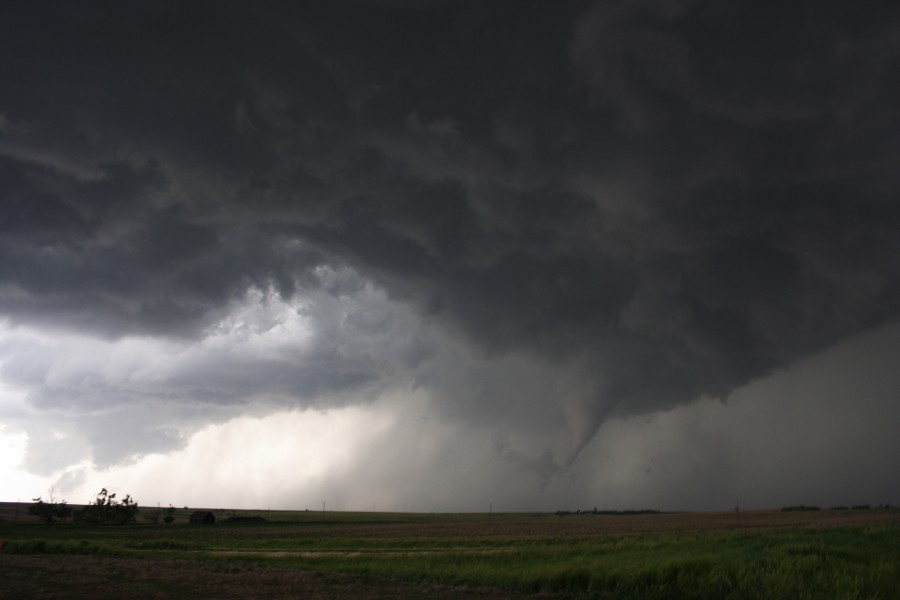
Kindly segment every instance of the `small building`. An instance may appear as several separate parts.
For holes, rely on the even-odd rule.
[[[198,511],[193,512],[190,517],[189,522],[192,524],[206,524],[208,525],[215,524],[216,520],[214,514],[210,511]]]

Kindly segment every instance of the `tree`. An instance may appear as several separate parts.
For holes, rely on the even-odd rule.
[[[55,518],[63,521],[72,516],[72,511],[71,507],[67,505],[66,501],[56,502],[52,487],[50,490],[50,498],[48,502],[44,502],[42,497],[34,498],[33,503],[28,509],[28,514],[36,516],[44,523],[52,523]]]
[[[76,514],[76,520],[87,523],[121,525],[134,523],[139,510],[137,502],[128,495],[120,502],[116,500],[116,493],[111,494],[103,487],[93,502],[89,504]]]

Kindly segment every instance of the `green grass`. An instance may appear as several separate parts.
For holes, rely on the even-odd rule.
[[[4,553],[31,554],[88,554],[153,558],[178,558],[210,562],[228,569],[248,569],[260,565],[302,569],[323,574],[348,573],[376,582],[391,580],[452,585],[487,586],[522,592],[545,592],[588,598],[636,598],[659,599],[704,598],[750,599],[763,598],[900,598],[900,527],[893,525],[695,533],[676,532],[621,535],[562,535],[555,533],[553,517],[521,518],[523,524],[540,528],[528,535],[494,534],[489,531],[493,521],[482,515],[415,515],[362,513],[318,514],[318,522],[301,512],[299,521],[253,525],[88,527],[70,524],[43,525],[0,522],[0,536],[5,542]]]
[[[871,531],[835,532],[827,530],[741,535],[638,537],[572,542],[561,540],[540,540],[511,547],[489,547],[482,551],[462,548],[436,552],[371,551],[349,556],[339,552],[324,552],[319,555],[267,559],[269,563],[324,572],[337,571],[455,584],[484,585],[523,591],[563,592],[588,596],[634,598],[891,598],[900,593],[900,533],[894,527]]]

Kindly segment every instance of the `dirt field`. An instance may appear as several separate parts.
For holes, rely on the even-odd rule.
[[[464,519],[416,523],[352,524],[318,527],[314,524],[300,525],[321,536],[396,538],[417,537],[432,537],[444,539],[483,537],[522,538],[528,537],[621,535],[659,533],[794,529],[799,528],[857,526],[888,524],[900,524],[900,509],[871,509],[867,510],[777,511],[752,511],[737,513],[669,513],[634,515],[602,515],[582,514],[529,516],[514,514],[500,515],[476,520]]]
[[[752,511],[737,513],[671,513],[628,515],[571,514],[562,516],[548,515],[501,514],[489,517],[481,515],[440,515],[434,519],[409,522],[343,523],[319,523],[314,520],[293,525],[288,531],[297,536],[386,539],[434,538],[444,540],[483,538],[539,538],[551,536],[586,537],[609,535],[638,535],[658,533],[688,533],[769,530],[900,524],[900,509],[871,509],[867,510],[777,511]],[[273,524],[245,530],[256,539],[284,535],[286,531],[284,524]]]
[[[498,589],[428,585],[416,585],[380,580],[374,585],[360,577],[316,574],[297,570],[268,567],[232,567],[196,561],[162,560],[147,558],[105,558],[90,556],[8,556],[0,556],[0,600],[69,600],[87,598],[95,600],[194,599],[274,600],[329,599],[356,598],[362,600],[384,600],[400,598],[432,598],[438,600],[465,598],[476,600],[557,600],[560,596],[541,594],[525,595]]]

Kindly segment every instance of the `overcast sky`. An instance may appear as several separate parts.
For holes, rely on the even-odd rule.
[[[53,495],[81,504],[104,486],[153,505],[441,511],[616,509],[706,510],[810,504],[900,503],[900,233],[900,13],[895,2],[627,1],[593,2],[345,0],[323,2],[3,2],[0,11],[0,501]]]

